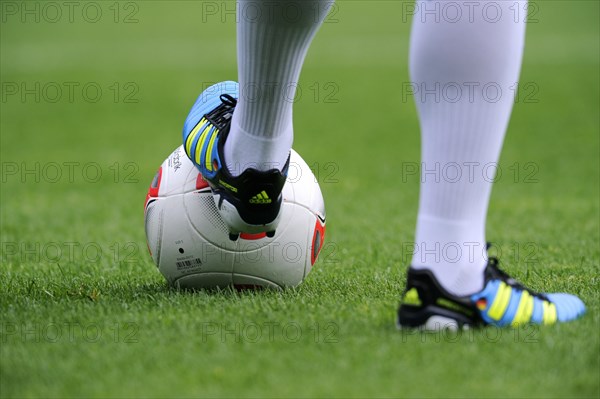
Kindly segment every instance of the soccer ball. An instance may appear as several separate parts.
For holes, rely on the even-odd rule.
[[[275,288],[292,287],[301,283],[313,266],[323,245],[325,230],[325,216],[324,203],[319,184],[309,167],[297,153],[292,150],[287,180],[283,189],[282,215],[274,236],[269,238],[266,234],[241,234],[235,240],[230,237],[228,229],[218,211],[209,186],[180,146],[164,161],[153,180],[145,199],[145,230],[149,250],[154,262],[169,284],[182,288],[266,287]]]

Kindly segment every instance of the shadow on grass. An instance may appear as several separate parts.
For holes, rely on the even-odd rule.
[[[96,268],[89,269],[57,266],[43,269],[37,268],[30,268],[25,271],[21,270],[11,271],[0,271],[0,277],[4,282],[0,290],[0,297],[5,305],[33,300],[38,301],[62,301],[67,300],[97,302],[108,300],[115,301],[135,302],[139,300],[146,301],[157,301],[185,297],[194,297],[230,300],[255,297],[267,298],[272,297],[280,297],[285,292],[287,296],[291,293],[297,294],[298,289],[292,288],[281,291],[267,288],[246,286],[238,287],[231,286],[216,288],[183,289],[171,286],[158,274],[151,270],[140,273],[122,273],[111,271],[104,273]]]

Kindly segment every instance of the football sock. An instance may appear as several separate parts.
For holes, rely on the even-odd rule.
[[[329,0],[308,1],[294,0],[266,1],[242,0],[237,2],[237,54],[240,95],[232,120],[231,129],[224,148],[225,162],[233,176],[238,175],[251,166],[261,171],[276,168],[281,170],[286,163],[293,139],[292,110],[301,69],[310,44],[317,31],[326,16],[333,1]]]
[[[433,0],[417,2],[412,28],[410,48],[410,64],[411,82],[419,116],[422,140],[421,185],[415,244],[412,267],[430,269],[443,287],[455,295],[467,295],[482,290],[484,281],[483,271],[487,262],[485,231],[485,221],[492,183],[514,100],[514,92],[519,75],[524,44],[525,28],[524,18],[526,1],[504,2],[449,2]],[[450,6],[460,9],[460,13],[449,10]]]

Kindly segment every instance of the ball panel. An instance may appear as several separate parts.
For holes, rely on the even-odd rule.
[[[296,203],[320,215],[322,219],[325,219],[325,210],[323,198],[320,188],[316,178],[307,163],[301,157],[298,153],[292,150],[290,158],[290,168],[288,172],[288,177],[285,185],[294,188],[293,199],[286,199],[287,201]]]
[[[229,232],[228,228],[215,205],[212,193],[208,189],[205,191],[188,193],[184,195],[184,212],[189,224],[194,228],[194,232],[208,242],[220,248],[228,250],[235,250],[236,244],[229,239]]]
[[[255,240],[238,240],[239,244],[235,252],[234,269],[234,274],[250,275],[274,282],[281,286],[296,286],[302,281],[309,270],[311,256],[310,251],[310,242],[316,217],[306,209],[296,204],[287,203],[281,219],[288,218],[294,221],[293,227],[281,232],[277,231],[275,237],[271,238],[266,237]]]
[[[161,167],[162,171],[162,176],[158,196],[163,197],[191,192],[196,189],[197,178],[199,171],[188,158],[182,145],[172,152],[169,156],[163,163]]]
[[[203,239],[192,224],[183,210],[185,198],[195,193],[182,194],[159,199],[163,209],[163,227],[160,256],[158,262],[160,270],[169,282],[173,282],[183,276],[207,272],[232,273],[233,267],[234,253],[220,249]]]

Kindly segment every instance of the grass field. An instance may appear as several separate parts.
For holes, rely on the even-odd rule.
[[[399,333],[393,323],[409,257],[407,244],[413,239],[419,180],[405,168],[419,162],[419,133],[414,103],[401,90],[408,80],[407,63],[409,20],[400,1],[341,1],[325,24],[309,53],[300,84],[301,94],[295,106],[295,147],[318,173],[328,212],[327,243],[318,263],[301,287],[283,292],[178,292],[168,288],[146,252],[142,206],[147,187],[161,161],[179,144],[182,123],[198,92],[211,83],[236,77],[233,2],[152,1],[76,3],[71,16],[60,1],[61,15],[41,2],[1,2],[1,138],[0,397],[190,397],[599,397],[599,364],[599,180],[599,5],[593,1],[536,2],[536,21],[529,24],[519,100],[515,107],[500,164],[503,173],[493,191],[488,220],[488,239],[496,243],[504,269],[539,291],[568,291],[583,297],[589,310],[581,321],[544,328],[488,329],[458,335]],[[33,14],[20,15],[21,7],[31,7]]]

